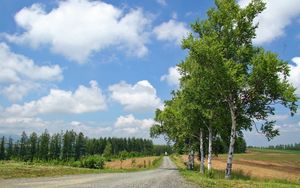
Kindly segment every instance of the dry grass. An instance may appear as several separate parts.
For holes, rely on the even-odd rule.
[[[235,154],[234,156],[233,171],[242,172],[246,175],[254,178],[263,179],[269,179],[292,180],[300,181],[300,155],[296,153],[291,153],[274,151],[259,150],[250,150],[244,154]],[[214,169],[221,170],[225,170],[226,164],[226,159],[227,155],[219,155],[219,157],[214,157],[212,163]],[[187,156],[186,155],[182,156],[183,161],[187,161]],[[199,164],[199,161],[197,159],[196,164]]]
[[[97,173],[101,172],[99,171],[101,170],[91,169],[81,168],[77,168],[65,166],[57,166],[34,164],[28,164],[24,162],[6,161],[5,162],[1,161],[0,164],[0,179],[17,178],[41,177],[50,176],[58,176],[76,174]]]
[[[110,169],[130,169],[145,168],[149,168],[151,167],[154,160],[160,158],[158,157],[138,157],[140,158],[135,158],[127,159],[122,162],[120,160],[116,160],[111,162],[106,162],[105,167],[105,168]]]

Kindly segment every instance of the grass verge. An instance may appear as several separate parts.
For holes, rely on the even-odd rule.
[[[150,166],[140,168],[118,169],[111,169],[107,168],[103,169],[93,169],[73,167],[67,166],[57,165],[53,165],[45,163],[44,164],[40,163],[30,163],[14,161],[0,161],[0,179],[23,178],[46,177],[54,177],[66,175],[86,174],[105,173],[113,173],[120,172],[118,173],[141,171],[145,170],[154,169],[160,166],[162,161],[162,157],[159,157],[154,160]]]

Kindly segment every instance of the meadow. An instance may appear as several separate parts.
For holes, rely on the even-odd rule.
[[[137,171],[151,169],[156,168],[160,165],[162,161],[162,157],[158,156],[156,157],[139,157],[126,159],[121,161],[120,159],[115,159],[109,162],[105,162],[104,169],[96,169],[82,168],[64,165],[60,165],[43,162],[39,163],[26,162],[18,161],[0,161],[0,179],[20,178],[41,177],[61,176],[65,175],[84,174],[99,173],[120,172],[124,172]]]
[[[183,163],[188,157],[184,155],[171,156],[173,160],[180,169],[181,174],[188,180],[194,182],[202,187],[278,187],[300,187],[300,151],[273,150],[267,149],[248,149],[246,153],[234,155],[233,173],[232,180],[224,180],[224,173],[226,165],[226,159],[227,155],[223,154],[213,158],[213,171],[204,175],[200,175],[198,171],[199,167],[196,167],[195,171],[187,171]],[[196,165],[199,165],[199,161],[196,161]]]

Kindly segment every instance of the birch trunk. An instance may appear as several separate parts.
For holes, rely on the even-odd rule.
[[[208,170],[209,172],[212,168],[212,130],[211,123],[208,128],[209,133],[209,137],[208,140],[209,138],[208,153]]]
[[[191,154],[191,170],[195,169],[194,168],[194,151],[192,149]]]
[[[232,124],[231,128],[230,143],[228,153],[227,164],[225,173],[225,177],[226,179],[230,179],[231,178],[232,166],[233,156],[235,140],[236,140],[236,129],[237,123],[236,121],[237,117],[236,112],[236,108],[235,106],[231,104],[230,107],[231,116]]]
[[[203,133],[202,129],[200,129],[200,133],[199,137],[200,141],[200,173],[202,173],[203,175],[204,171],[204,158],[203,143]]]
[[[194,153],[192,149],[189,153],[188,162],[188,168],[189,170],[193,170],[194,166]]]

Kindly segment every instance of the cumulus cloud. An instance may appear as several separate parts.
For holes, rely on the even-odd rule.
[[[168,70],[168,74],[166,74],[162,76],[161,76],[160,80],[163,81],[167,82],[170,86],[174,86],[178,87],[179,85],[180,80],[181,76],[176,66],[174,67],[170,67]]]
[[[156,89],[146,80],[142,80],[133,85],[129,84],[125,82],[121,82],[117,84],[112,85],[108,88],[111,93],[111,98],[119,103],[124,106],[125,110],[130,111],[140,112],[141,111],[151,111],[161,106],[161,101],[159,97],[158,97],[156,93]]]
[[[180,44],[182,39],[189,33],[189,31],[185,23],[176,21],[177,20],[172,19],[167,22],[165,22],[155,27],[153,31],[156,36],[157,39],[161,41],[165,41],[174,42],[177,44]]]
[[[271,42],[276,39],[285,35],[285,28],[292,23],[293,19],[300,15],[300,11],[299,0],[287,0],[283,1],[271,0],[263,0],[266,4],[266,9],[255,19],[255,23],[259,23],[259,26],[256,32],[257,36],[254,40],[254,43],[259,44],[267,43]],[[239,0],[240,7],[244,7],[249,4],[250,0]]]
[[[22,55],[12,52],[8,46],[4,43],[0,43],[0,83],[2,87],[1,92],[3,94],[11,100],[15,101],[20,100],[25,96],[26,96],[28,92],[37,87],[39,83],[44,82],[59,81],[63,79],[62,71],[59,65],[45,66],[39,66],[34,63],[34,61]]]
[[[145,119],[141,120],[137,119],[131,114],[127,115],[118,117],[114,125],[114,127],[118,130],[124,131],[128,133],[129,134],[134,134],[143,131],[149,131],[149,128],[156,122],[152,119]]]
[[[80,85],[75,92],[56,89],[51,89],[49,95],[42,97],[41,99],[28,102],[22,105],[15,104],[5,109],[5,113],[9,115],[14,115],[22,117],[32,117],[41,114],[46,114],[69,113],[78,114],[98,111],[106,109],[106,102],[105,97],[102,93],[96,81],[90,81],[90,87]]]
[[[44,6],[40,4],[34,4],[30,7],[26,7],[19,11],[15,16],[16,24],[25,30],[22,34],[6,35],[7,39],[12,42],[29,44],[34,48],[44,45],[50,45],[52,52],[62,55],[69,59],[83,64],[91,54],[111,47],[115,47],[126,50],[126,54],[140,57],[144,56],[148,50],[146,46],[148,36],[146,29],[150,23],[141,9],[133,9],[127,12],[112,5],[101,1],[81,0],[67,0],[58,2],[58,6],[47,12]]]
[[[296,92],[299,96],[300,94],[300,57],[294,57],[292,60],[294,64],[291,64],[289,65],[290,69],[290,77],[289,75],[288,79],[292,84],[293,86],[297,88]]]
[[[77,121],[71,121],[66,127],[66,129],[73,130],[78,133],[81,132],[87,135],[95,137],[99,137],[99,135],[103,135],[109,133],[111,133],[112,129],[112,127],[106,126],[108,127],[103,127],[95,125],[92,125]]]

